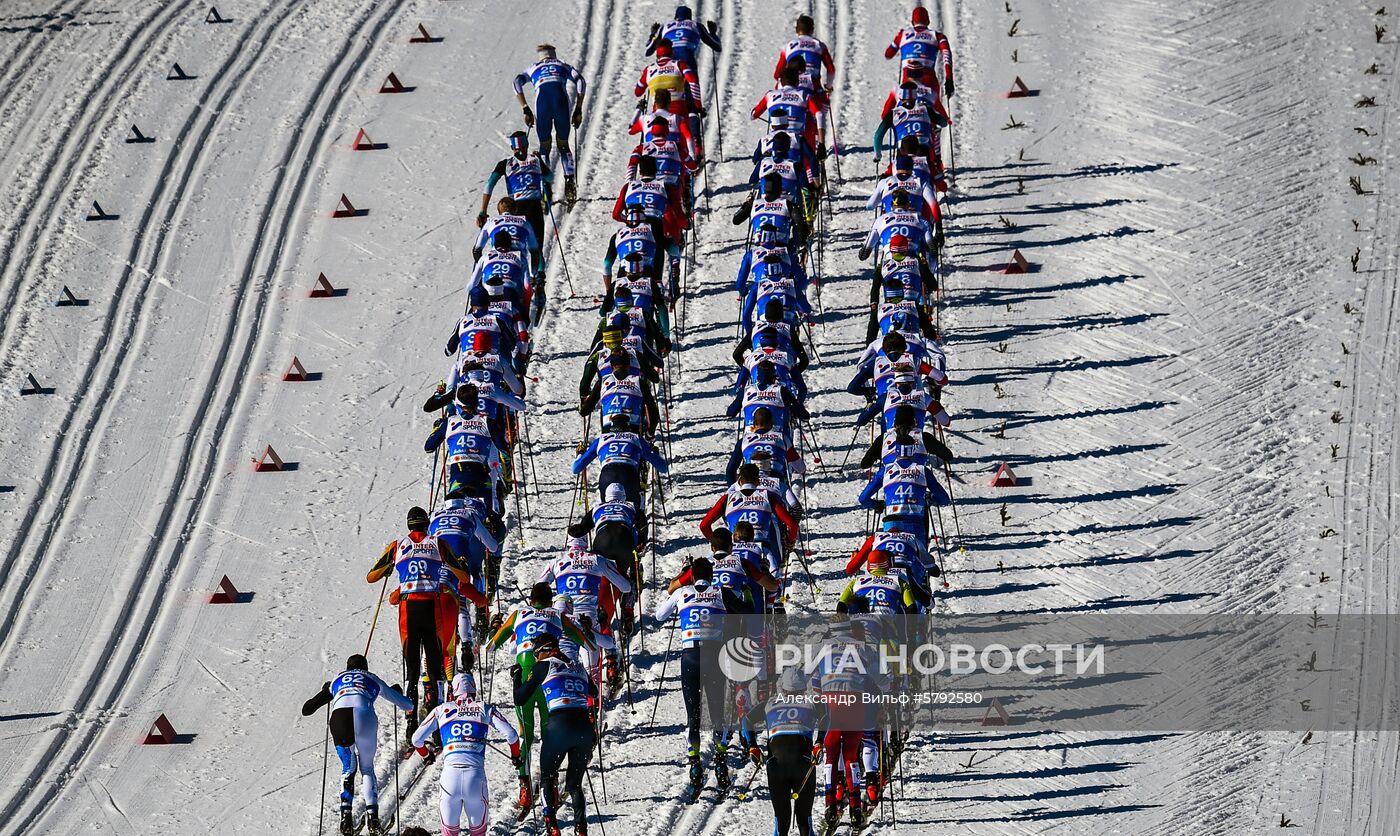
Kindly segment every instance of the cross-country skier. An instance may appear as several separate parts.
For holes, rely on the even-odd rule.
[[[529,150],[528,135],[523,131],[516,131],[508,138],[513,153],[499,162],[489,175],[483,191],[480,209],[476,219],[478,228],[484,226],[488,218],[487,208],[495,185],[503,178],[516,211],[526,217],[533,229],[536,242],[544,242],[544,217],[548,214],[547,205],[551,198],[552,171],[546,160],[539,154]]]
[[[782,72],[793,58],[801,58],[808,82],[813,90],[823,90],[828,93],[832,90],[835,71],[834,61],[825,43],[813,36],[814,28],[814,21],[809,15],[803,14],[796,17],[795,28],[796,37],[783,46],[772,76],[776,80],[781,79]]]
[[[499,624],[493,619],[494,635],[488,644],[491,650],[499,649],[508,639],[514,641],[515,663],[512,670],[521,669],[529,677],[539,658],[536,652],[539,641],[544,636],[552,637],[557,650],[559,636],[568,635],[578,647],[592,646],[592,640],[569,618],[555,608],[553,591],[547,583],[536,583],[531,587],[526,603],[514,606]],[[541,740],[550,718],[545,701],[532,695],[531,699],[522,700],[517,697],[515,701],[525,755],[517,766],[520,783],[520,806],[528,809],[532,798],[528,769],[530,748],[533,744],[535,718],[538,713],[541,726]]]
[[[583,103],[587,86],[584,77],[572,66],[558,59],[554,45],[546,43],[536,47],[540,59],[528,69],[515,77],[513,85],[527,128],[534,127],[537,131],[540,155],[547,161],[552,149],[552,139],[557,135],[565,179],[565,208],[571,208],[576,200],[576,183],[575,160],[569,145],[570,127],[579,128],[583,118]],[[535,86],[535,111],[526,102],[523,87],[527,82]],[[573,104],[570,108],[569,83],[574,85]]]
[[[374,708],[375,698],[382,698],[402,710],[412,711],[415,703],[401,692],[398,685],[390,687],[368,670],[366,658],[358,653],[347,658],[346,668],[302,706],[302,716],[309,716],[324,706],[330,705],[330,732],[342,764],[342,790],[340,795],[341,833],[347,836],[355,831],[352,815],[355,774],[362,773],[365,792],[367,830],[375,836],[380,833],[378,814],[378,788],[374,762],[377,744],[378,720]]]
[[[550,633],[542,633],[536,637],[534,646],[535,664],[528,674],[519,663],[510,668],[516,704],[527,704],[536,699],[542,700],[548,711],[548,723],[544,731],[539,760],[542,788],[543,816],[549,836],[559,836],[560,831],[557,816],[559,804],[558,770],[567,758],[564,790],[570,799],[574,820],[575,836],[587,836],[587,824],[583,780],[596,742],[595,717],[599,692],[581,664],[561,654],[559,638]]]
[[[947,37],[941,32],[931,28],[928,9],[918,5],[911,13],[911,26],[898,31],[884,53],[887,60],[899,56],[901,68],[901,81],[910,79],[918,81],[931,88],[938,89],[937,71],[941,68],[943,75],[942,91],[944,96],[951,97],[954,93],[954,83],[951,50]]]
[[[818,744],[814,751],[814,737],[826,718],[826,707],[809,693],[809,679],[798,666],[784,671],[778,679],[776,692],[765,706],[764,713],[767,742],[766,771],[775,820],[774,836],[789,836],[795,820],[798,836],[814,836],[811,816],[815,793],[815,760],[823,748]]]
[[[713,565],[709,557],[697,557],[690,562],[690,581],[659,602],[654,614],[655,620],[662,625],[674,615],[678,615],[681,647],[680,683],[687,716],[689,775],[688,801],[696,800],[705,780],[700,748],[702,720],[707,713],[713,728],[713,756],[717,779],[722,789],[727,788],[729,781],[726,740],[731,736],[726,724],[726,698],[729,692],[729,683],[719,672],[719,652],[723,645],[720,618],[724,614],[749,612],[746,603],[732,591],[712,585]]]
[[[645,54],[650,55],[657,51],[662,41],[669,41],[675,57],[698,70],[699,49],[702,44],[711,48],[717,54],[722,51],[722,44],[719,38],[715,21],[707,21],[703,28],[693,20],[693,12],[689,6],[680,5],[676,8],[673,20],[653,29],[652,37]]]
[[[465,817],[469,836],[484,836],[489,826],[489,789],[485,767],[485,754],[488,736],[492,730],[503,736],[510,747],[512,763],[520,764],[519,734],[497,706],[479,701],[474,678],[468,673],[458,673],[452,680],[453,699],[438,706],[428,715],[413,734],[411,743],[427,762],[441,754],[442,767],[439,780],[442,836],[458,836],[462,832],[461,821]],[[435,745],[434,733],[441,738],[441,746]]]
[[[429,516],[423,508],[415,506],[407,512],[408,535],[390,541],[366,576],[367,583],[378,583],[392,572],[396,573],[398,582],[390,596],[390,602],[399,607],[399,627],[407,680],[407,696],[412,700],[407,721],[410,733],[416,725],[419,706],[418,680],[422,667],[420,656],[425,657],[431,686],[424,696],[424,705],[436,705],[442,698],[445,674],[442,648],[439,640],[437,611],[441,581],[441,566],[446,565],[459,580],[470,582],[470,573],[465,565],[439,537],[428,534]]]

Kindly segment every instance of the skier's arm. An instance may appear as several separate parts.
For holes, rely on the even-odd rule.
[[[586,468],[598,455],[598,447],[602,436],[593,439],[583,453],[578,456],[572,466],[572,471],[575,476],[582,473]]]
[[[433,429],[424,444],[424,452],[433,452],[445,441],[447,420],[443,418],[440,418],[435,421]]]
[[[658,472],[664,474],[668,472],[668,463],[662,458],[654,447],[644,438],[639,438],[642,450],[642,457],[643,461],[651,463]]]
[[[374,583],[379,581],[383,578],[393,569],[395,553],[399,542],[393,539],[385,548],[368,573],[366,579],[368,583]]]
[[[679,605],[680,595],[679,591],[675,591],[665,598],[660,601],[654,613],[654,619],[658,622],[664,622],[672,616],[676,611]]]
[[[389,702],[396,707],[405,711],[412,710],[414,706],[411,699],[399,691],[390,687],[374,673],[366,672],[369,677],[379,684],[379,697]]]
[[[610,560],[602,564],[602,576],[610,583],[621,593],[630,593],[632,590],[631,582],[621,574]]]
[[[699,525],[700,531],[707,541],[712,537],[714,524],[722,518],[724,508],[726,500],[726,495],[722,493],[711,508],[702,519]]]
[[[525,705],[539,688],[545,679],[551,666],[548,664],[536,663],[532,669],[529,678],[523,681],[518,681],[518,666],[512,667],[512,676],[514,683],[513,694],[516,705]]]
[[[486,215],[488,208],[491,194],[495,186],[506,174],[506,162],[503,158],[490,173],[487,179],[482,195],[480,211],[480,215]]]
[[[332,699],[330,688],[330,681],[323,684],[321,690],[315,695],[304,703],[301,710],[302,716],[309,716],[317,711],[321,707],[329,704]]]
[[[502,623],[500,627],[488,642],[492,650],[499,649],[507,639],[513,636],[516,620],[518,616],[518,608],[512,608]]]
[[[881,453],[882,439],[877,436],[871,442],[861,460],[859,466],[862,468],[870,468],[880,461]],[[866,420],[870,420],[867,416]]]
[[[872,550],[875,535],[871,534],[864,542],[852,555],[845,567],[844,571],[847,576],[856,574],[865,563]]]
[[[410,742],[413,747],[423,751],[432,737],[433,733],[438,730],[438,712],[431,709],[410,738]]]
[[[487,713],[490,718],[491,726],[503,736],[510,747],[512,758],[519,758],[520,752],[520,737],[519,733],[502,712],[496,706],[492,705]]]

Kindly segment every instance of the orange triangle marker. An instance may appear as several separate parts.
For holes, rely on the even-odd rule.
[[[281,458],[269,444],[261,457],[253,459],[255,472],[279,472],[285,469],[285,464]]]
[[[177,736],[172,724],[165,715],[161,714],[155,721],[143,741],[143,745],[157,745],[172,744],[176,742]]]
[[[363,128],[360,128],[352,145],[353,150],[361,151],[378,150],[388,147],[386,143],[376,143],[371,140]]]
[[[1010,262],[1001,270],[1005,274],[1024,274],[1030,272],[1031,265],[1020,252],[1019,249],[1014,250]]]
[[[1018,485],[1018,479],[1008,463],[1003,462],[998,468],[990,483],[991,487],[1014,487]]]

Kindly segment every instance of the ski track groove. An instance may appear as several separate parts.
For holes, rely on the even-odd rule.
[[[139,83],[139,76],[155,69],[143,60],[155,43],[184,18],[184,12],[198,6],[198,0],[183,3],[153,4],[99,76],[103,80],[97,91],[86,99],[67,126],[56,132],[64,141],[56,143],[41,169],[58,175],[41,178],[16,216],[18,228],[2,237],[5,246],[0,251],[0,295],[8,300],[4,318],[0,322],[0,376],[8,376],[15,359],[11,342],[24,332],[33,310],[21,303],[27,275],[42,271],[43,254],[56,229],[61,227],[59,208],[64,205],[82,207],[91,195],[72,193],[85,185],[82,175],[92,154],[111,138],[113,120],[126,101],[117,91]],[[12,544],[0,574],[0,591],[9,580],[15,552],[27,534],[33,515],[29,513],[19,535]],[[46,477],[39,484],[49,484]]]
[[[121,697],[150,634],[159,624],[163,611],[159,604],[181,562],[195,518],[201,514],[217,463],[228,453],[222,449],[239,442],[231,441],[221,432],[233,414],[243,386],[233,385],[218,390],[228,393],[211,432],[188,432],[180,467],[162,516],[160,531],[181,531],[162,567],[156,589],[147,596],[152,601],[143,618],[124,665],[118,666],[101,711],[110,710]],[[279,205],[300,206],[309,176],[327,133],[331,119],[352,79],[366,60],[376,39],[380,36],[405,0],[385,6],[369,37],[348,66],[326,107],[326,112],[316,130],[289,201],[279,200],[289,167],[279,166],[278,178],[236,294],[235,309],[242,309],[257,276],[274,276],[298,213],[287,210],[276,232],[277,237],[266,272],[254,274],[267,230]],[[44,771],[63,776],[27,798],[18,796],[10,801],[0,816],[17,825],[16,834],[43,820],[45,803],[65,786],[82,763],[92,752],[95,739],[106,734],[110,727],[94,722],[80,732],[53,740],[22,787],[31,788]],[[247,338],[231,379],[236,383],[247,377],[255,350],[261,338],[256,328],[273,294],[265,283],[258,289],[254,321],[245,325],[241,316],[231,319],[210,380],[221,381],[233,341],[240,331]],[[305,110],[286,151],[288,164],[299,145],[308,119],[317,111],[332,79],[351,53],[356,37],[374,17],[371,8],[343,46]],[[265,36],[245,68],[225,90],[206,127],[206,135],[237,92],[267,47],[277,39]],[[105,679],[107,664],[118,648],[109,642],[99,663],[94,666],[74,712],[80,714],[87,711],[97,689]],[[204,457],[202,472],[186,507],[184,523],[175,529],[172,518],[186,486],[195,452],[203,446],[211,449]],[[272,34],[303,6],[292,1],[274,23],[268,24],[265,16],[245,33],[238,47],[247,42],[259,27]],[[140,584],[128,593],[118,635],[125,636],[135,615],[132,606],[146,589]],[[201,140],[187,167],[180,194],[210,144]],[[141,563],[148,568],[156,563],[161,541],[154,535]],[[228,70],[246,54],[237,47],[215,77],[221,81],[229,77]],[[202,428],[213,397],[203,399],[193,426]],[[57,770],[53,769],[56,754],[69,747],[76,749]],[[179,202],[172,202],[161,233],[168,231]],[[33,808],[25,819],[16,818],[25,802],[32,802]],[[129,339],[122,342],[124,351]]]
[[[78,451],[93,449],[90,442],[104,433],[106,411],[111,405],[113,394],[127,375],[123,362],[145,331],[144,311],[151,285],[165,259],[165,245],[192,178],[211,148],[206,141],[238,85],[228,86],[230,68],[246,55],[242,48],[258,33],[258,25],[248,28],[198,98],[174,141],[151,200],[147,203],[132,242],[93,353],[76,392],[92,393],[98,369],[105,364],[110,367],[99,397],[73,397],[61,426],[71,428],[80,409],[91,404],[93,410],[78,439],[65,429],[56,443],[41,483],[51,486],[49,493],[36,496],[3,568],[7,579],[22,546],[28,545],[31,527],[40,520],[40,503],[49,498],[57,507],[42,530],[29,563],[21,571],[21,577],[32,582],[47,568],[43,558],[64,527],[72,495],[92,462],[90,457],[78,458]],[[23,625],[22,598],[17,589],[0,622],[0,664],[13,650],[12,642]],[[186,161],[178,185],[170,197],[160,222],[153,222],[179,162]],[[72,468],[63,482],[57,498],[53,498],[54,470],[62,459]],[[113,332],[119,322],[124,326],[117,351],[110,350]],[[142,274],[138,291],[128,298],[127,287],[136,273]],[[206,110],[206,102],[220,90],[225,92],[218,105]],[[194,146],[185,143],[198,127],[200,136]],[[147,236],[154,231],[157,242],[147,250]],[[266,39],[255,54],[260,57],[270,44]],[[289,5],[278,22],[279,26],[293,10]]]

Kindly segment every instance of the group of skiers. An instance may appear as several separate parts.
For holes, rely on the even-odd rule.
[[[680,5],[673,20],[652,29],[630,132],[638,137],[611,213],[618,225],[604,252],[599,320],[578,386],[584,431],[572,469],[578,480],[563,552],[511,606],[503,602],[501,562],[509,524],[520,525],[529,436],[524,398],[534,330],[546,311],[544,236],[555,236],[553,151],[564,171],[566,212],[578,197],[569,129],[582,125],[586,81],[547,44],[514,85],[525,125],[537,130],[538,151],[523,129],[510,135],[511,154],[492,169],[483,192],[464,313],[444,344],[452,368],[422,407],[436,417],[423,449],[434,455],[429,506],[409,509],[406,534],[389,542],[366,576],[398,610],[404,687],[387,685],[358,654],[302,708],[307,716],[323,707],[342,767],[341,833],[385,832],[378,812],[375,699],[384,699],[405,713],[405,742],[395,757],[440,760],[440,813],[443,836],[486,833],[490,815],[484,764],[493,735],[503,740],[520,782],[518,822],[533,814],[556,836],[565,809],[575,834],[587,834],[586,772],[602,736],[604,708],[630,684],[630,646],[642,627],[643,553],[657,554],[657,509],[668,464],[667,368],[686,280],[684,252],[692,244],[706,149],[698,51],[723,48],[714,22],[702,26]],[[660,626],[676,618],[690,770],[686,801],[699,800],[708,758],[721,793],[729,789],[734,732],[742,745],[736,756],[766,765],[778,833],[810,833],[817,774],[824,776],[827,833],[848,809],[853,831],[867,822],[904,740],[886,717],[855,718],[793,699],[801,693],[892,687],[889,681],[858,682],[841,670],[773,672],[739,684],[714,675],[722,615],[781,615],[787,606],[791,556],[805,563],[801,529],[807,455],[814,451],[803,374],[815,355],[811,294],[821,292],[812,248],[830,214],[828,133],[835,61],[802,14],[774,69],[775,84],[751,110],[768,129],[753,153],[752,192],[732,218],[746,233],[735,286],[740,303],[734,396],[726,414],[739,423],[723,490],[699,525],[710,553],[689,557],[677,577],[652,580],[661,594],[651,618]],[[861,464],[871,472],[859,501],[874,511],[870,535],[849,561],[833,641],[862,644],[894,638],[880,626],[888,615],[927,613],[933,604],[928,577],[939,575],[931,513],[949,500],[935,473],[952,457],[936,436],[948,419],[938,402],[946,377],[937,334],[942,192],[949,186],[938,143],[953,85],[948,43],[920,7],[886,52],[899,58],[899,81],[884,109],[875,148],[892,132],[895,152],[869,203],[877,214],[860,258],[876,256],[867,347],[848,389],[867,400],[872,442]],[[496,651],[510,642],[513,720],[477,686],[477,673],[493,684]],[[363,779],[365,816],[353,817],[356,775]],[[770,625],[754,635],[769,648],[777,636]],[[490,213],[492,192],[503,179],[506,191]],[[710,749],[701,748],[707,717]]]

